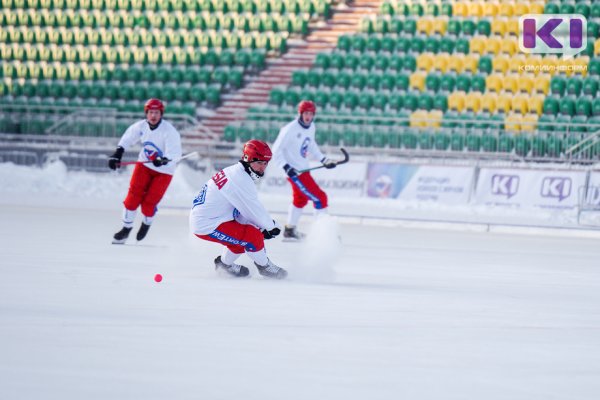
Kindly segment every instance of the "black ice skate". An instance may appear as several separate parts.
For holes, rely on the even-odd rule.
[[[113,240],[112,243],[115,244],[124,244],[128,237],[132,229],[131,227],[127,228],[128,227],[123,227],[122,229],[113,236]]]
[[[142,222],[142,223],[137,233],[136,237],[137,241],[140,241],[144,239],[147,234],[150,227],[150,225],[148,225]]]
[[[229,265],[225,264],[221,261],[221,257],[219,256],[214,260],[215,266],[215,270],[218,270],[220,268],[227,272],[229,274],[236,277],[245,277],[249,275],[249,269],[243,266],[236,264]]]
[[[267,265],[261,266],[256,263],[255,264],[260,274],[261,275],[270,278],[279,279],[283,279],[287,277],[287,271],[273,264],[269,259]]]
[[[289,241],[300,241],[304,239],[306,235],[305,234],[298,231],[295,226],[290,226],[286,225],[284,229],[283,235],[284,239],[286,239]]]

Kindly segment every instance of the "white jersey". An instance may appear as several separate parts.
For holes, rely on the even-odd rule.
[[[182,154],[180,134],[171,123],[163,119],[156,129],[151,130],[146,120],[141,120],[131,125],[125,132],[121,138],[118,145],[122,147],[126,150],[132,146],[141,143],[142,147],[138,157],[138,161],[148,161],[153,160],[157,157],[165,157],[171,160],[177,160],[181,158]],[[144,166],[161,173],[173,175],[176,168],[176,162],[169,162],[168,164],[160,167],[156,167],[151,163],[144,164]]]
[[[314,121],[308,128],[304,128],[296,119],[283,127],[280,131],[277,138],[272,147],[273,153],[273,159],[278,166],[283,167],[286,163],[297,170],[307,169],[309,166],[307,156],[320,161],[325,157],[320,150],[315,140],[315,126]]]
[[[239,162],[222,170],[214,175],[204,186],[194,200],[190,216],[190,230],[195,234],[204,235],[212,233],[220,224],[234,219],[241,223],[253,225],[260,229],[271,230],[277,226],[258,198],[258,193],[255,183],[246,171],[243,165]]]

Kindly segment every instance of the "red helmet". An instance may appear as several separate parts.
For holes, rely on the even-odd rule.
[[[244,146],[243,151],[243,161],[247,162],[260,161],[270,161],[272,156],[272,152],[267,143],[256,139],[252,139],[247,142]]]
[[[150,110],[159,110],[163,115],[165,109],[164,105],[161,100],[155,98],[151,98],[145,103],[144,108],[144,113],[146,113]]]
[[[316,113],[316,107],[315,103],[309,100],[304,100],[300,102],[298,106],[298,110],[299,114],[301,114],[308,111],[311,112]]]

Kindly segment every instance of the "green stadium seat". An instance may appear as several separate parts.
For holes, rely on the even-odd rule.
[[[600,3],[593,2],[591,5],[590,10],[590,17],[593,18],[600,18]]]
[[[463,35],[466,36],[474,36],[476,32],[476,25],[474,21],[469,19],[466,19],[462,21],[461,30]]]
[[[514,144],[515,153],[518,155],[523,157],[528,155],[531,149],[531,143],[530,138],[524,135],[520,135],[515,137]]]
[[[566,86],[567,82],[566,82],[565,78],[564,78],[560,76],[554,76],[551,80],[550,89],[550,93],[555,96],[561,97],[565,94]]]
[[[477,33],[480,35],[489,36],[491,33],[491,24],[489,20],[488,20],[483,19],[478,21],[477,26]]]
[[[450,143],[450,135],[442,131],[440,131],[435,134],[433,138],[434,140],[433,147],[434,149],[444,151],[449,149]]]
[[[550,3],[546,3],[544,9],[544,14],[557,14],[560,12],[560,8],[559,4],[552,2],[548,2]]]
[[[500,152],[507,153],[511,153],[514,149],[515,146],[514,139],[512,136],[506,134],[502,134],[498,139],[498,146],[497,150]]]
[[[551,157],[558,157],[564,150],[564,145],[563,141],[560,137],[553,135],[554,136],[550,136],[546,139],[547,149],[547,155]]]
[[[545,156],[548,149],[548,144],[546,138],[538,135],[539,136],[533,136],[530,141],[531,145],[531,155],[534,157],[543,157]]]
[[[410,131],[405,131],[407,132],[402,133],[401,139],[402,147],[406,149],[417,149],[418,139],[416,134]]]
[[[571,78],[566,81],[566,94],[569,95],[579,96],[581,94],[582,86],[582,81],[578,78]]]
[[[565,97],[559,100],[559,113],[563,115],[569,116],[573,116],[575,113],[575,101],[573,98],[569,97]]]

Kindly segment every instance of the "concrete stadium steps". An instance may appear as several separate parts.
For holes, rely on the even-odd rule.
[[[318,53],[330,51],[334,49],[340,36],[358,31],[360,20],[364,17],[370,15],[376,15],[383,0],[356,0],[348,4],[341,3],[332,8],[332,17],[325,22],[321,21],[311,24],[309,35],[303,40],[289,39],[288,44],[288,51],[279,58],[267,58],[267,68],[238,91],[225,97],[223,102],[213,113],[202,120],[202,129],[193,130],[185,134],[189,138],[202,138],[206,135],[202,132],[208,131],[218,136],[222,135],[226,126],[231,122],[244,119],[250,107],[267,103],[271,89],[278,85],[286,85],[290,83],[293,70],[311,67]]]

